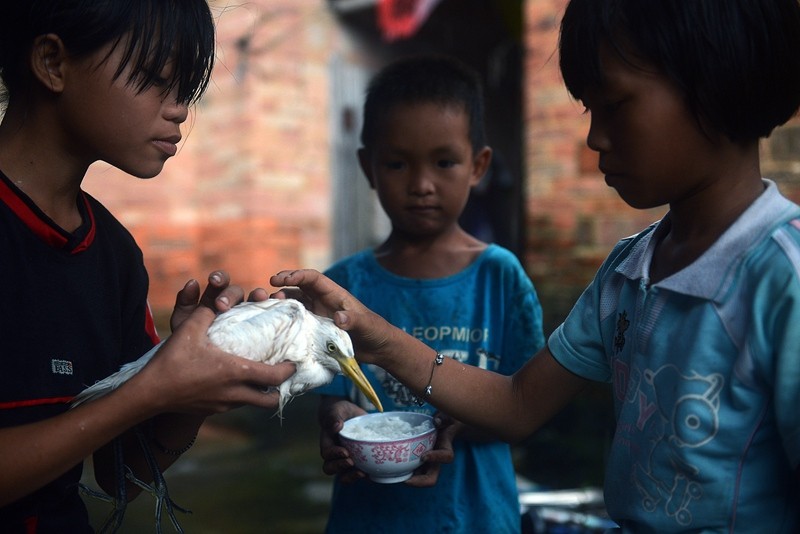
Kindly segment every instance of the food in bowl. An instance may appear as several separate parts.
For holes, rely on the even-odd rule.
[[[357,469],[365,472],[371,480],[380,483],[396,483],[405,481],[411,477],[415,469],[421,465],[421,456],[433,448],[436,441],[437,433],[432,417],[426,414],[407,412],[384,412],[363,415],[346,421],[339,435],[341,443],[349,452]]]

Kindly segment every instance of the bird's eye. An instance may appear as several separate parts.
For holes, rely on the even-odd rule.
[[[332,342],[328,342],[327,347],[327,352],[329,353],[333,353],[336,349],[336,347],[334,343]]]

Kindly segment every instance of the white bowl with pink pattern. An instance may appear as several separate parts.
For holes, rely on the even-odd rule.
[[[380,483],[392,483],[403,482],[411,477],[415,469],[421,465],[421,456],[433,448],[436,441],[437,433],[432,417],[426,414],[395,411],[394,412],[370,413],[346,421],[339,435],[340,441],[353,459],[356,468],[366,473],[372,481]]]

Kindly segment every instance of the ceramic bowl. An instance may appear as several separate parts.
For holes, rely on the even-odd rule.
[[[341,443],[349,452],[354,461],[356,468],[366,473],[372,481],[380,483],[392,483],[403,482],[411,477],[415,469],[421,465],[421,456],[433,448],[436,441],[437,433],[431,416],[419,413],[394,411],[396,412],[370,413],[346,421],[339,435]]]

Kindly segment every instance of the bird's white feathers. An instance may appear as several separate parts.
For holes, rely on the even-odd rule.
[[[222,350],[253,361],[274,364],[285,361],[295,362],[297,372],[277,388],[280,394],[279,413],[291,397],[330,382],[341,369],[339,364],[331,354],[338,351],[344,358],[353,358],[354,350],[349,336],[329,319],[312,314],[298,301],[291,299],[280,300],[271,299],[263,301],[242,303],[217,316],[207,332],[210,340]],[[125,365],[117,372],[82,391],[73,401],[73,406],[105,395],[135,375],[155,355],[161,343],[137,360]]]

